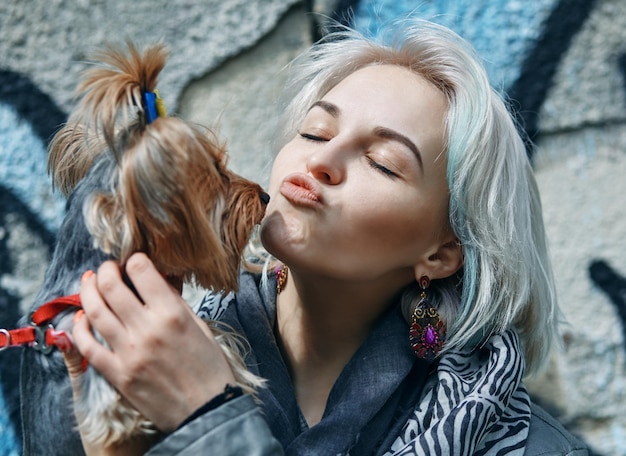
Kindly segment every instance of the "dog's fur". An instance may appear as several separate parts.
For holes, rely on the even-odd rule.
[[[95,56],[102,65],[87,70],[77,91],[80,99],[66,126],[57,133],[50,145],[49,168],[56,186],[69,196],[67,214],[59,231],[53,257],[32,310],[55,297],[77,293],[82,273],[96,268],[107,259],[118,259],[122,267],[133,252],[145,252],[164,276],[217,290],[231,291],[236,290],[240,258],[253,228],[262,218],[267,199],[260,187],[226,169],[224,148],[211,133],[175,117],[159,117],[151,123],[146,122],[141,92],[155,90],[158,75],[166,63],[167,51],[163,45],[154,45],[141,52],[130,42],[127,49],[110,46]],[[21,387],[25,455],[59,454],[64,456],[83,453],[73,418],[71,388],[61,355],[57,350],[46,356],[26,348],[23,354]],[[80,396],[75,404],[78,423],[86,440],[96,446],[115,444],[145,433],[155,433],[154,427],[125,401],[93,368],[88,367],[81,380]],[[241,347],[236,337],[225,330],[219,331],[212,325],[240,385],[250,393],[263,382],[247,371],[241,357]],[[53,321],[57,329],[71,329],[72,315],[67,313]]]

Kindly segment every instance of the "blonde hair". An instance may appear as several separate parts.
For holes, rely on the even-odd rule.
[[[486,72],[474,50],[463,39],[447,28],[419,19],[405,20],[389,23],[377,41],[348,29],[331,34],[292,64],[290,104],[285,109],[283,141],[293,136],[310,106],[346,77],[365,66],[388,64],[402,66],[418,74],[433,84],[446,96],[449,106],[446,118],[447,178],[450,192],[449,223],[463,249],[464,265],[461,271],[446,279],[433,281],[429,290],[430,299],[448,323],[448,338],[445,350],[453,350],[467,345],[479,346],[491,335],[513,327],[520,333],[529,372],[536,371],[544,362],[557,339],[558,308],[545,235],[539,194],[523,141],[502,97],[490,86]],[[402,302],[408,320],[419,298],[419,287],[415,284],[404,291]]]

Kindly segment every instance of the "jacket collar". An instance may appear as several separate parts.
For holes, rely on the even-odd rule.
[[[295,394],[289,373],[276,342],[273,331],[276,314],[276,288],[271,278],[268,290],[260,288],[258,276],[246,274],[241,276],[240,290],[236,305],[230,305],[222,320],[241,332],[248,339],[252,350],[246,362],[251,370],[268,380],[267,387],[258,392],[262,407],[274,435],[283,445],[287,454],[336,454],[345,452],[358,441],[360,432],[375,416],[393,418],[394,413],[382,413],[386,405],[408,375],[415,363],[415,357],[410,349],[407,337],[408,327],[396,306],[383,315],[369,336],[347,364],[330,392],[322,421],[308,429],[297,404]],[[379,423],[384,429],[391,423]]]

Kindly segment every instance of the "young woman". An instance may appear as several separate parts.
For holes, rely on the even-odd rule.
[[[227,386],[235,381],[216,343],[178,295],[140,253],[131,258],[126,269],[145,305],[124,285],[116,264],[108,263],[82,281],[81,297],[87,317],[78,321],[73,332],[81,354],[167,435],[148,452],[152,455],[191,454],[397,455],[404,454],[586,454],[585,447],[530,401],[521,377],[539,369],[557,339],[558,312],[543,225],[539,196],[522,141],[503,101],[490,87],[484,70],[467,44],[449,30],[425,21],[394,23],[384,44],[375,44],[350,31],[316,46],[294,65],[294,94],[285,116],[286,142],[275,159],[269,189],[271,199],[259,235],[271,266],[262,273],[242,272],[238,294],[208,296],[199,315],[222,319],[248,339],[248,368],[268,380],[257,401]],[[112,347],[106,349],[91,336],[89,325],[98,329]],[[77,355],[68,357],[70,371],[81,361]]]

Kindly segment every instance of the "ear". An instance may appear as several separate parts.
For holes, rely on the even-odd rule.
[[[456,237],[451,236],[435,247],[433,252],[418,263],[415,267],[415,277],[417,281],[425,275],[432,279],[443,279],[451,276],[459,270],[463,265],[463,253],[462,248]]]

